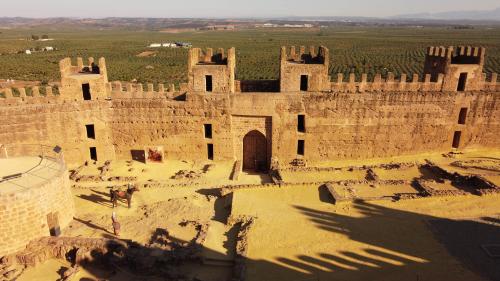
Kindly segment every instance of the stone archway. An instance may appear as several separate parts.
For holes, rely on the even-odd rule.
[[[260,171],[262,172],[267,171],[268,167],[267,144],[267,139],[260,131],[254,130],[246,134],[243,139],[243,170],[247,170]]]

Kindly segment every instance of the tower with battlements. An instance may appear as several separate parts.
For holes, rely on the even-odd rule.
[[[85,65],[79,57],[74,65],[68,57],[60,61],[61,80],[60,87],[54,86],[0,89],[0,119],[13,121],[0,124],[0,138],[4,144],[32,144],[57,145],[63,148],[68,163],[79,164],[85,161],[98,161],[128,159],[147,162],[147,150],[163,151],[165,159],[201,161],[234,160],[241,164],[243,169],[268,169],[272,161],[286,166],[291,163],[318,162],[345,159],[360,159],[429,152],[446,152],[450,150],[484,147],[500,147],[500,141],[496,133],[500,130],[499,86],[496,73],[485,75],[483,71],[485,49],[480,47],[430,47],[427,52],[423,76],[387,73],[384,77],[377,73],[371,80],[366,73],[357,78],[352,72],[345,80],[343,74],[337,74],[337,81],[331,81],[329,74],[330,55],[327,48],[281,47],[279,79],[242,81],[235,78],[236,61],[234,48],[217,50],[192,48],[188,56],[188,80],[179,87],[173,85],[132,83],[120,81],[108,82],[106,63],[102,57],[96,64],[91,57]]]
[[[87,64],[84,65],[82,58],[78,57],[75,65],[73,65],[70,58],[66,58],[60,61],[59,65],[61,77],[61,92],[63,97],[72,100],[92,100],[105,99],[107,96],[107,91],[106,89],[108,82],[106,63],[104,58],[99,59],[98,63],[94,63],[94,58],[90,57]]]
[[[188,57],[188,90],[195,92],[235,93],[235,48],[228,49],[226,54],[224,49],[218,49],[216,54],[213,53],[213,49],[209,48],[204,52],[198,48],[193,48],[189,50]]]
[[[297,51],[296,47],[292,45],[288,53],[286,47],[281,47],[280,60],[280,91],[285,92],[304,92],[327,91],[330,89],[330,79],[328,75],[329,63],[329,50],[325,47],[321,46],[317,50],[312,45],[306,53],[306,47],[302,46]]]
[[[424,69],[424,74],[431,74],[431,81],[437,81],[438,76],[442,73],[443,77],[442,91],[452,91],[450,92],[481,90],[484,83],[483,69],[485,56],[485,48],[481,47],[461,46],[457,48],[453,47],[429,47],[426,55]]]

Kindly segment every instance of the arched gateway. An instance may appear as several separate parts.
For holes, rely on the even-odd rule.
[[[260,131],[254,130],[246,134],[243,139],[243,170],[263,171],[267,171],[268,167],[267,146],[267,139]]]

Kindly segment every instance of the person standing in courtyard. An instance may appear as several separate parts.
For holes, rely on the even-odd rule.
[[[117,219],[116,213],[114,212],[112,212],[112,225],[114,233],[116,236],[120,236],[120,230],[121,226]]]

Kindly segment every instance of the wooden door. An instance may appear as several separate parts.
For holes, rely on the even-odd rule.
[[[267,142],[266,138],[263,134],[255,130],[250,132],[244,137],[243,142],[243,170],[263,171],[267,171]]]

